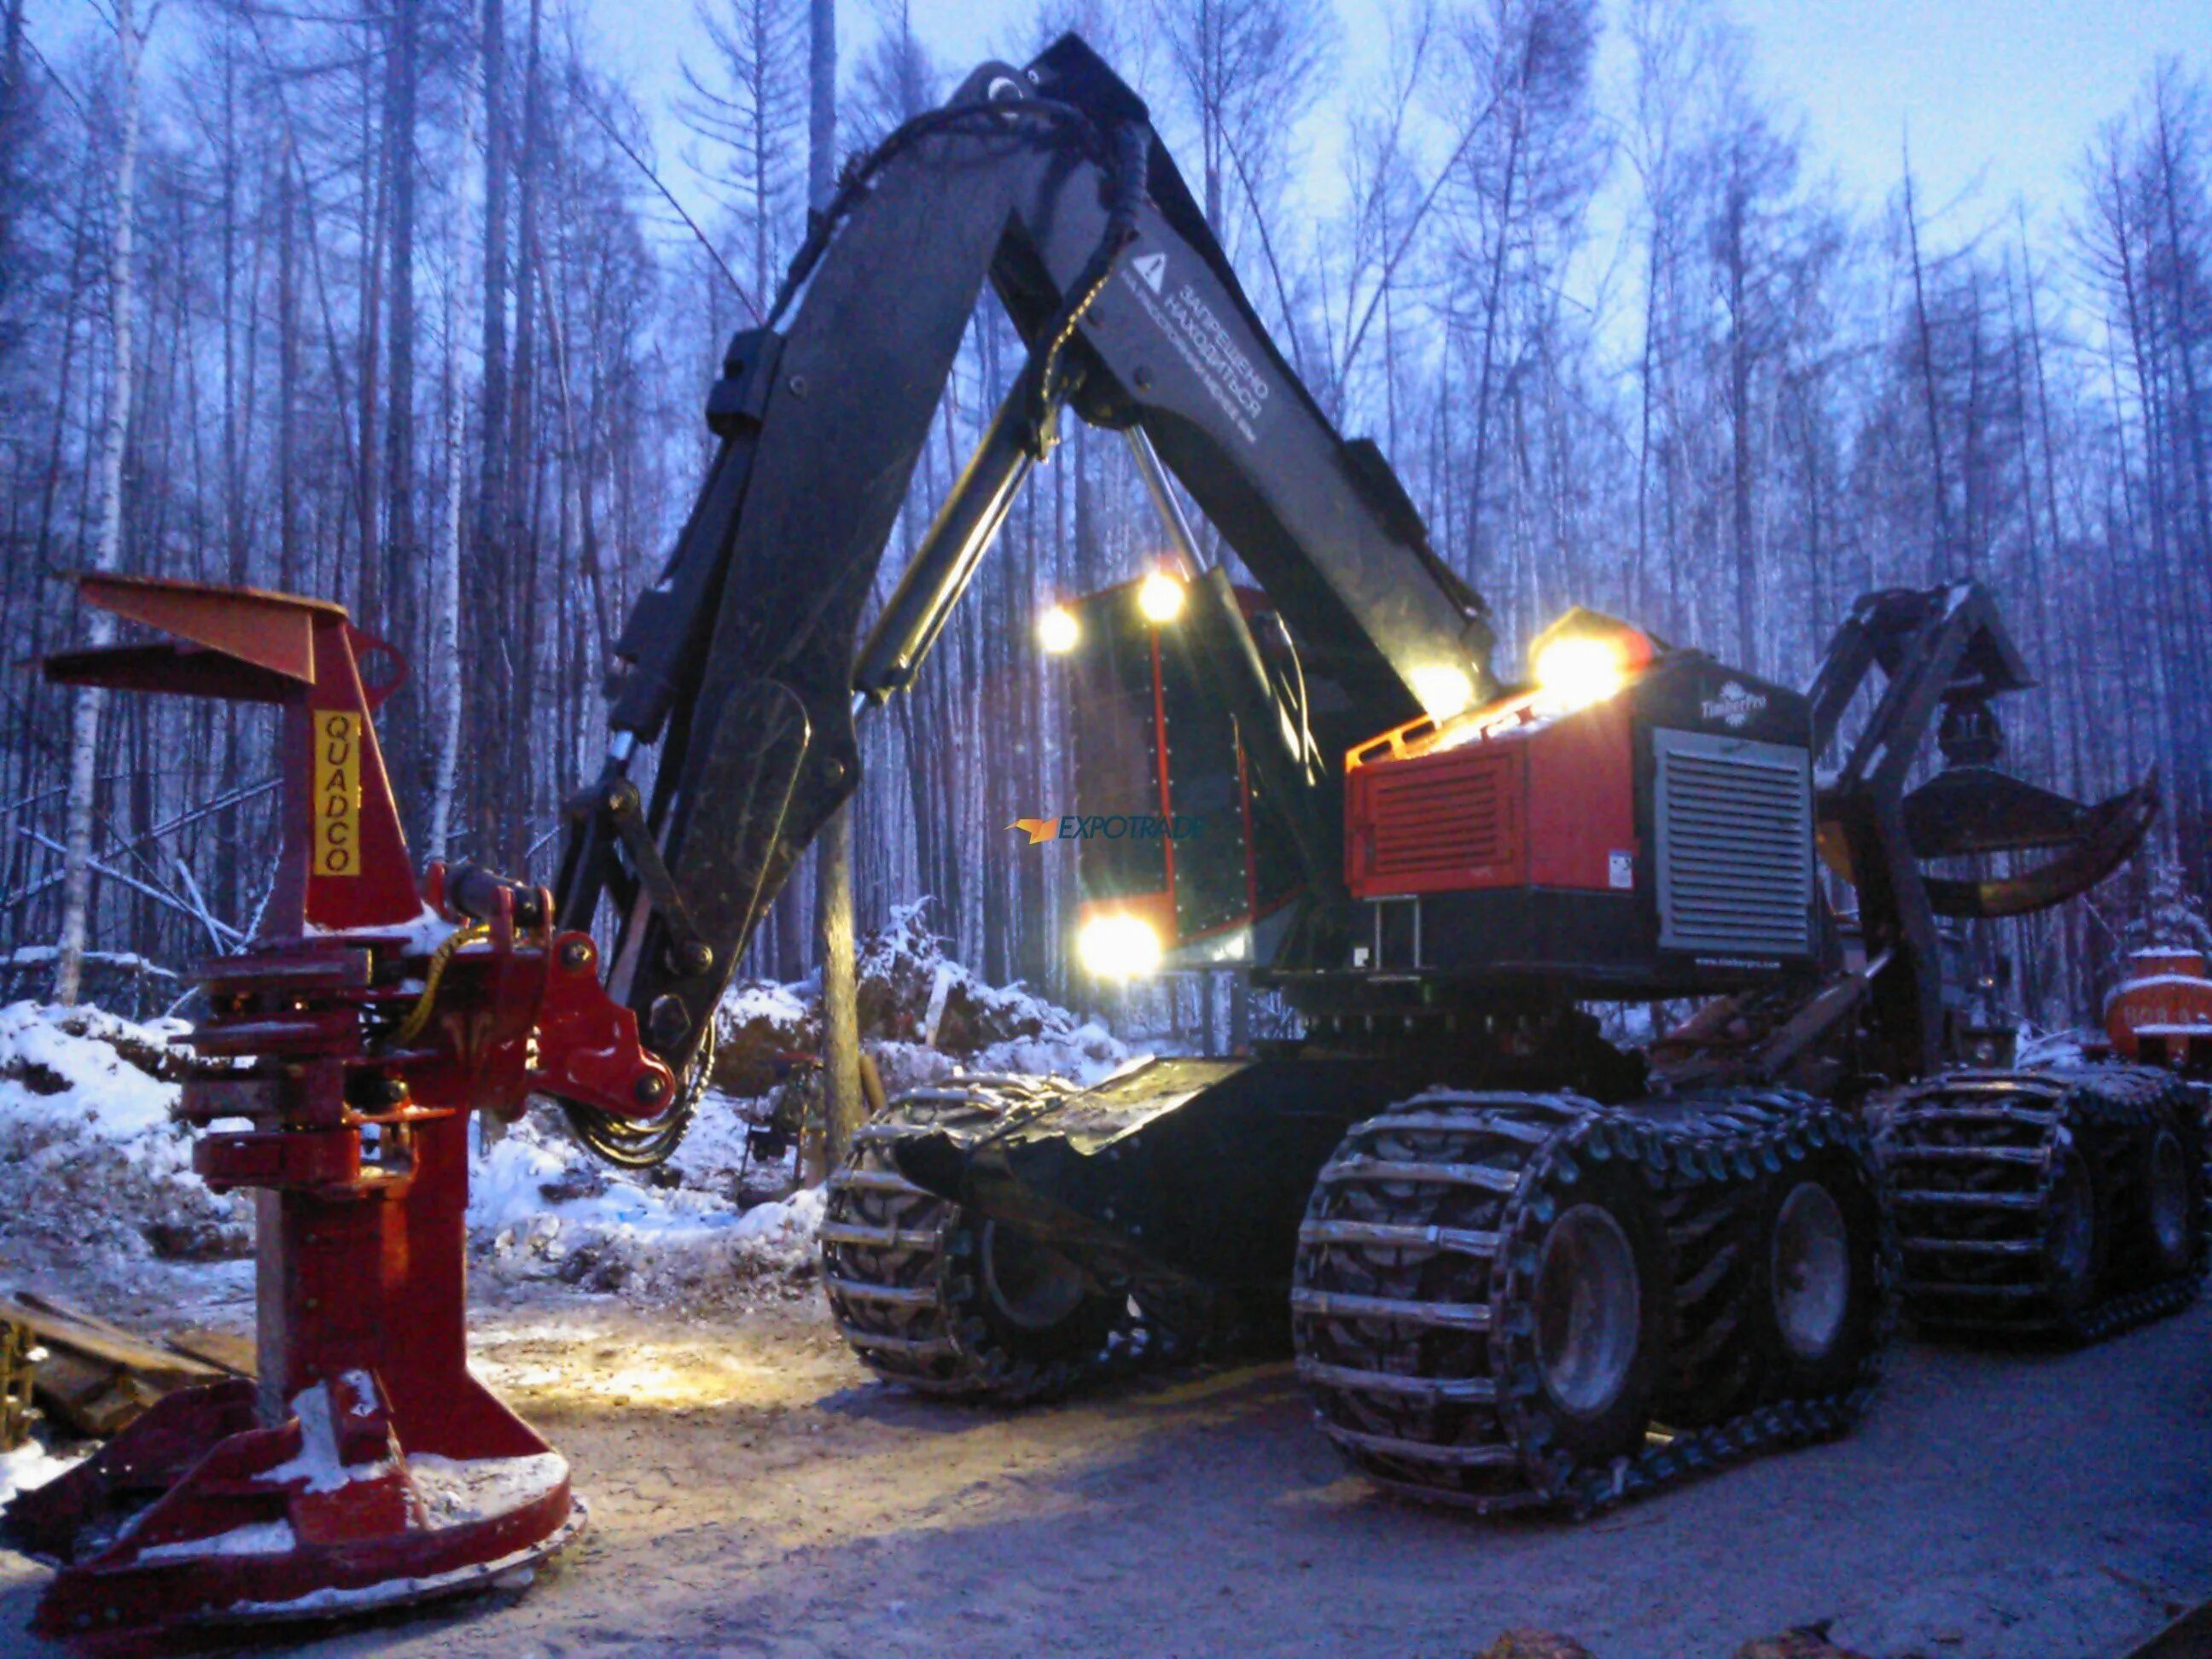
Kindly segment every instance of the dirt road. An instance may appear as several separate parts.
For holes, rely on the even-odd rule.
[[[868,1382],[807,1293],[729,1322],[686,1324],[584,1298],[483,1313],[476,1329],[480,1368],[571,1457],[594,1518],[586,1542],[527,1595],[267,1651],[548,1659],[564,1655],[1266,1655],[1466,1656],[1517,1624],[1571,1633],[1604,1659],[1726,1656],[1748,1637],[1831,1618],[1835,1638],[1884,1659],[2113,1655],[2212,1589],[2212,1309],[2203,1308],[2088,1353],[2024,1358],[1907,1346],[1869,1422],[1848,1441],[1744,1468],[1589,1525],[1487,1523],[1404,1507],[1372,1497],[1318,1437],[1286,1364],[1186,1376],[1108,1398],[1012,1415],[938,1407]],[[20,1635],[42,1574],[0,1553],[0,1651],[46,1652]]]

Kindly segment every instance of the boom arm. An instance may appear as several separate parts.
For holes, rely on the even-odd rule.
[[[1307,642],[1328,642],[1315,665],[1346,690],[1367,730],[1488,696],[1490,635],[1479,599],[1432,552],[1420,517],[1374,445],[1339,436],[1268,338],[1135,96],[1073,35],[1024,70],[984,64],[942,109],[907,125],[855,169],[797,259],[769,326],[737,336],[708,404],[720,449],[665,573],[641,599],[615,650],[609,760],[598,784],[576,799],[557,892],[562,926],[584,927],[605,896],[621,914],[609,988],[639,1014],[648,1042],[680,1072],[694,1055],[739,955],[802,850],[857,784],[856,713],[909,684],[1034,463],[1048,453],[1062,402],[1096,424],[1139,429]],[[988,278],[1030,349],[1027,363],[856,657],[857,627],[974,303]],[[643,750],[658,744],[649,802],[629,776]]]

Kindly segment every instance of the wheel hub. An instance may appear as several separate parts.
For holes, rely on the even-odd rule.
[[[1563,1410],[1579,1417],[1596,1417],[1613,1404],[1626,1385],[1639,1345],[1641,1287],[1633,1248],[1617,1218],[1602,1206],[1584,1203],[1565,1211],[1546,1237],[1535,1281],[1534,1301],[1538,1369],[1547,1392]]]
[[[1831,1350],[1843,1329],[1850,1299],[1851,1276],[1848,1231],[1841,1209],[1826,1187],[1810,1181],[1799,1183],[1788,1195],[1778,1212],[1771,1244],[1771,1279],[1777,1328],[1788,1351],[1800,1360],[1818,1360]]]
[[[2062,1154],[2051,1195],[2051,1221],[2049,1248],[2051,1267],[2062,1279],[2071,1282],[2086,1279],[2094,1261],[2096,1219],[2087,1169],[2078,1153],[2069,1149]]]
[[[2184,1154],[2178,1139],[2169,1130],[2159,1132],[2151,1151],[2149,1193],[2150,1220],[2158,1249],[2166,1262],[2186,1264],[2191,1244],[2191,1210],[2190,1184]]]
[[[986,1291],[999,1312],[1018,1327],[1030,1331],[1050,1330],[1073,1314],[1084,1298],[1086,1288],[1080,1271],[1066,1255],[994,1220],[985,1224],[981,1238],[981,1264]]]

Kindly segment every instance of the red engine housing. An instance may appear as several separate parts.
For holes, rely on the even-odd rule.
[[[1632,999],[1709,994],[1808,970],[1825,948],[1814,870],[1809,706],[1799,693],[1729,669],[1698,652],[1670,650],[1634,668],[1611,695],[1570,711],[1528,690],[1440,722],[1421,719],[1353,749],[1346,758],[1345,878],[1365,914],[1350,947],[1354,973],[1437,975],[1512,986],[1543,985],[1577,996]]]
[[[1599,890],[1628,890],[1638,848],[1630,713],[1626,702],[1616,699],[1554,720],[1518,720],[1524,697],[1491,730],[1460,746],[1391,756],[1391,764],[1371,764],[1388,752],[1373,744],[1354,753],[1346,776],[1346,882],[1356,898],[1524,886]]]

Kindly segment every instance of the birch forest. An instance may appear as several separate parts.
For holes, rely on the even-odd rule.
[[[550,878],[564,796],[596,771],[605,744],[599,684],[610,640],[665,556],[710,453],[701,407],[729,333],[757,321],[838,159],[938,101],[963,75],[896,4],[846,0],[830,56],[810,0],[698,0],[698,52],[651,96],[609,70],[593,40],[619,16],[553,0],[83,0],[65,17],[0,2],[0,935],[13,995],[82,994],[155,1012],[181,988],[161,976],[250,936],[266,893],[275,794],[269,717],[215,702],[77,696],[41,684],[39,655],[102,637],[67,578],[98,568],[290,590],[338,600],[413,665],[379,724],[414,851]],[[2081,904],[2008,927],[2000,943],[2020,1011],[2058,1024],[2088,1018],[2154,868],[2197,893],[2211,880],[2212,97],[2200,64],[2165,61],[2080,144],[2063,201],[1930,201],[1902,143],[1887,201],[1850,209],[1717,0],[1046,0],[1000,50],[1017,61],[1074,27],[1139,91],[1283,350],[1344,431],[1376,436],[1427,518],[1437,550],[1490,600],[1509,669],[1543,623],[1580,603],[1796,684],[1857,592],[1973,575],[1996,586],[2041,688],[2007,710],[2014,770],[2098,799],[2159,768],[2167,799],[2155,856]],[[865,726],[865,781],[850,814],[858,925],[924,895],[951,949],[987,978],[1086,1002],[1066,959],[1074,861],[1029,849],[1009,820],[1066,811],[1066,706],[1032,629],[1052,601],[1139,573],[1159,551],[1159,523],[1118,439],[1078,428],[1033,480],[913,693]],[[988,300],[972,325],[902,528],[910,547],[1021,363],[1020,342]],[[802,872],[752,948],[755,971],[795,979],[812,963],[814,880]],[[1347,28],[1389,33],[1376,67],[1352,75],[1340,46]],[[83,984],[56,984],[57,942],[85,946]]]

